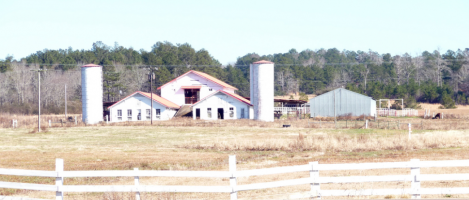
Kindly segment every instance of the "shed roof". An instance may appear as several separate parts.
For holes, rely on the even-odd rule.
[[[292,103],[296,103],[303,104],[308,103],[308,101],[301,100],[289,99],[284,99],[274,98],[274,102]],[[242,97],[248,100],[250,100],[250,97]]]
[[[337,90],[344,90],[348,92],[354,93],[354,94],[358,95],[372,99],[373,98],[368,96],[352,91],[348,90],[344,88],[337,88],[335,89],[330,91],[322,94],[310,99],[310,100],[313,99],[317,98],[325,94],[327,94]]]
[[[232,93],[227,92],[222,90],[217,90],[219,91],[216,91],[202,99],[198,101],[191,106],[193,106],[214,95],[218,93],[222,93],[232,97],[239,101],[240,101],[249,105],[252,106],[252,105],[249,100],[248,100],[243,97],[242,97],[239,95]]]
[[[212,76],[205,73],[193,70],[191,70],[187,72],[178,77],[163,85],[158,88],[159,89],[160,89],[170,83],[175,81],[180,78],[187,75],[187,74],[192,73],[204,78],[225,88],[229,88],[231,89],[238,90],[237,88],[226,83]]]
[[[153,94],[153,100],[160,104],[169,108],[173,108],[178,109],[180,108],[180,106],[164,98],[159,96],[160,95]],[[122,99],[117,102],[116,102],[107,108],[110,108],[115,105],[116,105],[122,101],[138,93],[139,94],[146,97],[150,99],[151,97],[151,93],[147,93],[139,91],[137,91],[133,93]]]

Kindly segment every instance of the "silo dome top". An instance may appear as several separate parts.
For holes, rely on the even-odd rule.
[[[252,63],[254,64],[275,64],[273,62],[264,60],[259,61]]]
[[[83,67],[102,67],[102,66],[94,64],[88,64],[86,65],[81,66]]]

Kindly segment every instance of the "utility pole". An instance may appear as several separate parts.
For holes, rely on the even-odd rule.
[[[65,100],[64,98],[65,102],[65,117],[67,120],[67,88],[65,83]]]
[[[150,85],[151,101],[151,107],[150,111],[151,125],[153,125],[153,98],[152,85],[152,81],[155,77],[154,76],[154,72],[153,74],[152,70],[150,70]]]
[[[32,70],[30,71],[34,71],[38,72],[38,132],[42,131],[41,130],[40,125],[40,115],[41,111],[40,110],[41,106],[40,93],[40,76],[41,72],[45,72],[47,70],[45,69],[35,69],[37,70]]]
[[[335,128],[337,128],[336,112],[336,101],[335,94],[335,90],[333,90],[333,96],[334,100],[333,98],[334,108],[334,118]]]
[[[152,82],[155,78],[154,70],[158,70],[158,68],[157,67],[151,68],[153,67],[149,67],[149,71],[148,78],[150,81],[150,90],[151,106],[150,112],[151,126],[153,123],[153,97],[152,86]]]

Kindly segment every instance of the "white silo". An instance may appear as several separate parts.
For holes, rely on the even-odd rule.
[[[88,64],[81,67],[81,72],[82,102],[82,119],[84,123],[89,124],[95,124],[103,121],[103,97],[102,66],[93,64]]]
[[[250,99],[254,109],[254,119],[262,121],[273,122],[274,120],[274,63],[269,61],[261,60],[262,61],[255,62],[250,65]]]

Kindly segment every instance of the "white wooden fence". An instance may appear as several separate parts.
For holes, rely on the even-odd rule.
[[[414,116],[418,116],[418,110],[406,108],[402,110],[389,109],[385,108],[378,108],[377,111],[378,116],[392,116],[397,117]]]
[[[140,171],[136,168],[132,170],[88,171],[63,171],[63,159],[56,159],[56,171],[21,170],[13,169],[0,169],[0,175],[32,176],[41,177],[56,177],[56,185],[4,182],[0,182],[0,188],[5,188],[48,191],[56,191],[56,200],[62,200],[64,192],[135,192],[136,200],[140,200],[140,192],[190,192],[213,193],[230,193],[231,199],[237,199],[238,192],[297,185],[309,184],[311,188],[308,193],[308,197],[317,198],[325,196],[390,195],[410,195],[414,198],[420,198],[422,194],[435,194],[439,195],[454,194],[469,194],[469,187],[447,188],[420,188],[421,181],[452,181],[469,180],[469,174],[421,174],[419,169],[430,167],[469,167],[469,160],[427,161],[420,161],[414,158],[409,162],[399,162],[344,164],[321,164],[314,162],[305,165],[236,171],[236,156],[229,156],[229,171],[162,171],[150,170]],[[139,177],[205,177],[230,178],[230,186],[180,186],[146,185],[139,185]],[[411,188],[399,189],[374,189],[352,190],[321,190],[319,185],[329,183],[352,183],[375,182],[396,182],[399,181],[411,181]],[[387,168],[410,168],[411,173],[407,175],[365,176],[325,177],[319,177],[319,171],[342,170],[353,170],[384,169]],[[134,177],[135,185],[63,185],[64,179],[71,177]],[[237,178],[242,177],[268,175],[297,172],[304,172],[310,171],[310,176],[304,178],[271,182],[237,185]]]
[[[290,112],[298,112],[302,114],[309,114],[310,112],[310,107],[274,107],[274,111],[279,111],[283,114],[286,114]]]

